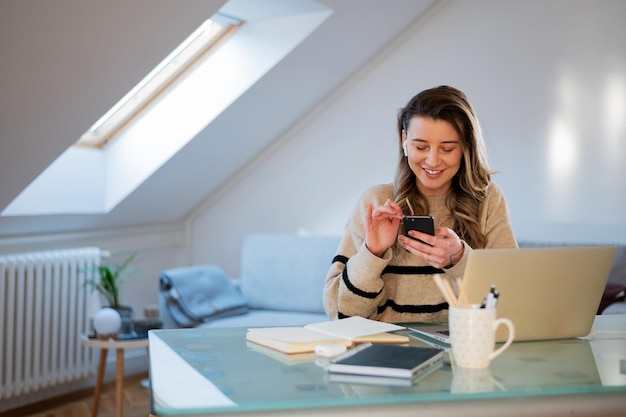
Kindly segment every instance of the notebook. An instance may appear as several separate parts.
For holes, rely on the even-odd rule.
[[[586,336],[590,331],[609,275],[616,250],[615,246],[568,246],[558,247],[507,249],[489,249],[473,250],[469,257],[463,281],[463,289],[471,304],[480,304],[489,291],[491,284],[495,285],[500,294],[497,304],[497,316],[511,319],[515,326],[515,341],[561,339]],[[423,334],[431,339],[422,339],[433,344],[449,343],[447,326],[428,325],[424,326],[411,326],[412,335],[421,338]],[[496,334],[497,341],[506,340],[508,330],[503,325]]]
[[[401,377],[392,377],[342,373],[330,372],[327,373],[327,381],[333,383],[356,385],[367,385],[390,386],[408,387],[416,385],[424,380],[425,378],[441,368],[444,363],[442,360],[437,360],[436,362],[414,373],[414,375],[409,378]]]
[[[313,352],[297,354],[289,354],[251,342],[246,342],[246,345],[249,350],[263,355],[267,357],[278,361],[286,365],[295,365],[305,363],[314,363],[319,357]]]
[[[444,352],[440,349],[433,348],[364,343],[348,351],[328,364],[327,370],[332,373],[363,375],[396,378],[414,378],[416,374],[428,371],[428,373],[441,365]]]
[[[349,347],[357,343],[388,343],[405,344],[409,342],[408,336],[390,333],[399,330],[406,329],[402,326],[368,319],[357,316],[342,319],[309,324],[303,327],[287,326],[283,327],[249,328],[245,340],[289,354],[314,352],[316,345],[328,343],[339,343]]]

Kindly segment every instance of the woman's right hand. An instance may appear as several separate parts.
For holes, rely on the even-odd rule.
[[[370,203],[367,208],[366,227],[366,238],[365,242],[367,247],[371,253],[379,257],[383,256],[384,252],[394,244],[397,238],[398,229],[403,216],[400,206],[388,199],[384,205],[378,206],[375,210]]]

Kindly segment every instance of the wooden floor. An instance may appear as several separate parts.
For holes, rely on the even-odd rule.
[[[13,417],[91,417],[93,398],[93,391],[84,392],[58,399],[54,399],[38,404],[11,411],[5,415]],[[124,417],[147,417],[149,413],[149,390],[142,385],[141,381],[148,377],[146,373],[124,379]],[[105,384],[101,396],[98,417],[115,417],[116,404],[115,399],[115,382]],[[4,417],[5,413],[0,413],[0,417]]]

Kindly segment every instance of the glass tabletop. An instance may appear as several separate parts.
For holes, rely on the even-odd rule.
[[[325,368],[327,360],[316,357],[313,353],[288,355],[245,341],[246,328],[151,330],[150,335],[150,361],[152,412],[159,416],[188,414],[209,415],[219,413],[336,407],[463,400],[541,397],[578,394],[618,393],[626,395],[626,339],[623,333],[597,333],[594,337],[549,341],[517,342],[495,359],[487,370],[464,370],[447,361],[436,371],[415,381],[368,378],[343,377],[328,373]],[[626,328],[626,315],[597,317],[594,328],[603,332]],[[411,337],[411,346],[428,346],[421,341]]]

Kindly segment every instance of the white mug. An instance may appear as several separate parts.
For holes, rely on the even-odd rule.
[[[489,366],[491,361],[511,345],[514,339],[514,326],[510,319],[504,318],[496,318],[496,308],[472,308],[450,307],[449,312],[449,320],[450,340],[453,360],[457,366],[467,368],[485,368]],[[495,350],[495,338],[496,330],[501,325],[506,325],[509,331],[508,337],[505,343]]]

